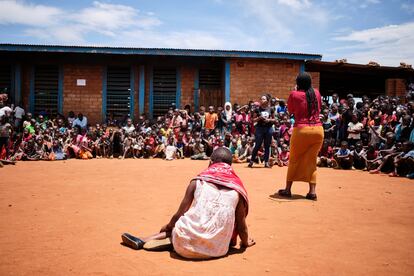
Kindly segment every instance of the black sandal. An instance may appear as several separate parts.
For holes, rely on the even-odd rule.
[[[123,244],[133,249],[137,250],[142,249],[145,243],[145,242],[138,238],[139,237],[132,236],[132,235],[128,233],[124,233],[121,237],[122,237]]]
[[[317,195],[316,194],[312,194],[308,193],[306,196],[306,199],[310,200],[317,201]]]
[[[282,189],[278,191],[278,195],[284,197],[288,197],[288,198],[292,197],[291,192],[286,190],[287,189]]]

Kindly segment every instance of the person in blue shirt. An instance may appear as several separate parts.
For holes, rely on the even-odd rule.
[[[343,141],[342,140],[340,149],[334,154],[334,158],[337,163],[337,168],[340,169],[351,169],[353,164],[353,158],[351,152],[348,148],[348,143],[345,141]]]

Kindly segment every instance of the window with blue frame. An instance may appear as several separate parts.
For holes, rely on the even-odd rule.
[[[9,101],[9,102],[13,102],[13,94],[11,90],[12,90],[12,69],[10,65],[0,65],[0,93],[2,94],[4,93],[8,95]]]
[[[59,111],[59,66],[55,65],[39,65],[34,67],[34,104],[33,102],[34,107],[33,110],[35,114],[50,115],[56,115]]]
[[[177,96],[177,68],[154,68],[153,73],[153,102],[153,117],[162,116],[167,112],[170,107],[176,104]]]
[[[113,120],[122,121],[131,116],[131,107],[132,103],[131,94],[131,68],[126,66],[124,67],[109,66],[107,69],[106,96],[106,118]]]

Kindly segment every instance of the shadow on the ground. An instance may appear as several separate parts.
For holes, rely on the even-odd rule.
[[[174,251],[170,251],[170,256],[171,258],[183,261],[192,262],[203,262],[212,261],[218,259],[225,258],[231,255],[241,254],[245,252],[246,250],[246,248],[238,248],[230,247],[229,251],[228,252],[225,256],[221,257],[206,259],[190,259],[184,258],[179,255]]]
[[[225,258],[231,255],[241,254],[246,251],[246,248],[237,248],[231,247],[226,255],[222,257],[206,259],[189,259],[182,257],[175,252],[172,246],[170,247],[157,250],[147,250],[143,249],[137,250],[134,251],[146,250],[144,251],[151,252],[164,252],[169,251],[170,256],[171,258],[183,261],[192,262],[202,262],[215,260],[221,258]],[[132,250],[134,250],[135,249],[130,248],[126,243],[120,242],[120,246],[121,245],[128,248]]]
[[[291,201],[294,200],[306,200],[306,197],[302,195],[294,194],[293,193],[291,197],[283,197],[277,194],[276,194],[269,195],[269,198],[275,200]]]

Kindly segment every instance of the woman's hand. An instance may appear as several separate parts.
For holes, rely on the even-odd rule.
[[[172,226],[171,228],[169,224],[167,224],[165,225],[160,229],[160,233],[165,232],[171,232],[172,230]]]
[[[256,243],[253,239],[249,238],[247,242],[247,244],[241,243],[241,247],[245,247],[244,248],[250,247],[256,244]]]

